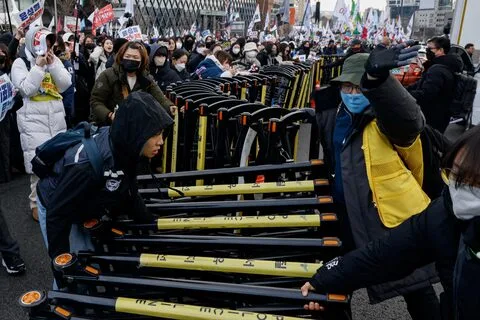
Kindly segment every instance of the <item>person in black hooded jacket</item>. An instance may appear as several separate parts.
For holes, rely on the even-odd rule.
[[[171,84],[182,80],[176,71],[171,68],[171,64],[167,59],[168,54],[167,47],[163,46],[156,45],[152,45],[150,54],[149,58],[150,62],[150,73],[154,78],[161,90],[165,91],[167,86]]]
[[[463,64],[460,58],[456,54],[448,55],[451,46],[449,38],[443,37],[435,37],[427,41],[427,47],[428,69],[417,82],[408,88],[409,93],[416,99],[422,110],[425,116],[426,123],[443,133],[446,129],[449,123],[451,115],[449,111],[449,107],[452,102],[454,97],[455,79],[454,72],[462,72]]]
[[[173,120],[154,97],[144,92],[133,92],[120,104],[111,127],[102,127],[93,138],[103,159],[103,176],[96,176],[82,143],[68,149],[63,157],[54,166],[54,174],[40,180],[37,189],[41,206],[39,212],[41,229],[51,258],[63,253],[92,249],[89,237],[77,226],[90,218],[100,218],[106,215],[113,218],[121,214],[127,214],[137,221],[149,222],[153,220],[138,192],[136,181],[136,169],[141,162],[152,158],[158,154],[163,144],[163,131],[173,124]]]

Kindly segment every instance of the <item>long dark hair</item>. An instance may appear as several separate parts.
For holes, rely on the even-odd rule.
[[[4,73],[10,73],[12,64],[13,63],[9,54],[8,48],[6,44],[2,43],[0,43],[0,51],[1,51],[5,54],[5,58],[6,57],[4,66],[2,70]]]
[[[465,133],[453,144],[449,151],[445,156],[443,160],[443,167],[450,169],[457,186],[464,184],[474,187],[480,187],[480,126],[476,126]]]

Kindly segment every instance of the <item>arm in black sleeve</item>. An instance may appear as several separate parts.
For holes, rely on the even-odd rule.
[[[373,80],[369,80],[365,74],[362,80],[362,91],[369,100],[375,111],[380,130],[388,137],[393,144],[403,147],[407,147],[411,145],[422,131],[425,125],[425,120],[422,112],[419,106],[415,100],[400,83],[391,75],[385,79]]]
[[[72,223],[75,219],[75,214],[81,214],[85,207],[85,202],[91,201],[96,185],[94,175],[89,163],[67,167],[59,180],[54,192],[50,198],[48,204],[46,222],[49,255],[52,259],[62,253],[69,252],[70,248],[69,243],[69,236]]]
[[[17,52],[19,44],[19,40],[17,40],[14,36],[8,46],[8,52],[9,56],[12,60],[13,62],[17,56]]]

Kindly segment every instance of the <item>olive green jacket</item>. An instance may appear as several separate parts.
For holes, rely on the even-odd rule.
[[[110,112],[114,112],[115,107],[121,103],[131,92],[140,91],[146,92],[152,95],[170,115],[170,108],[173,104],[163,93],[149,73],[146,70],[143,74],[137,75],[137,81],[131,91],[127,80],[127,75],[119,65],[115,64],[111,67],[100,74],[96,81],[92,91],[90,100],[91,112],[91,120],[100,126],[105,125],[109,125],[111,122],[108,116]]]

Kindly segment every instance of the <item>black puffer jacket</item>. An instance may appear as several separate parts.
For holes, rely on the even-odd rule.
[[[417,82],[408,88],[409,93],[416,99],[422,110],[425,116],[427,124],[443,133],[449,124],[450,116],[449,107],[454,97],[455,79],[454,72],[462,72],[463,64],[459,57],[455,55],[446,55],[435,58],[432,62],[432,64]]]
[[[104,172],[102,177],[96,176],[83,147],[81,143],[67,150],[63,158],[56,163],[54,167],[55,175],[42,179],[38,184],[37,189],[40,200],[47,210],[46,221],[49,255],[53,258],[59,254],[69,251],[69,235],[72,224],[81,223],[90,218],[99,218],[106,214],[113,216],[120,214],[130,214],[136,221],[151,221],[152,217],[148,213],[136,185],[136,168],[141,160],[141,151],[147,140],[172,124],[173,120],[168,114],[150,94],[143,92],[132,92],[120,106],[116,114],[115,120],[111,127],[103,127],[94,138],[104,161]]]

